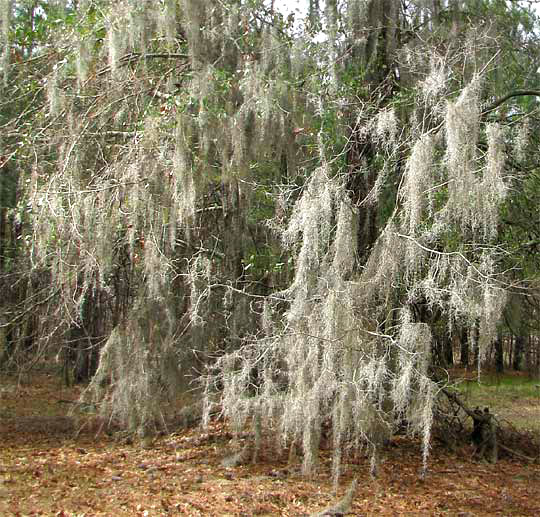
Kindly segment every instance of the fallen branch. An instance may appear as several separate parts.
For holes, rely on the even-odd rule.
[[[539,460],[538,459],[527,456],[499,443],[499,447],[509,453],[516,456],[517,457],[530,462],[535,463]]]
[[[442,390],[445,395],[459,406],[473,421],[473,430],[471,438],[476,446],[476,451],[480,458],[485,458],[492,463],[496,463],[498,458],[498,449],[497,430],[498,426],[495,417],[489,411],[487,407],[483,411],[478,407],[472,410],[465,405],[456,394],[449,391],[443,388]],[[491,452],[489,457],[486,453]]]

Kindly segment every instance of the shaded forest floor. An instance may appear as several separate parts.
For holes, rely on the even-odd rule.
[[[322,473],[306,481],[295,468],[288,469],[286,454],[281,460],[274,451],[266,451],[258,464],[226,469],[220,463],[230,447],[231,435],[222,423],[214,423],[208,432],[189,430],[158,438],[150,447],[123,443],[100,431],[100,421],[86,421],[69,415],[70,402],[77,399],[78,389],[67,389],[51,378],[43,376],[23,385],[15,385],[16,379],[0,378],[0,515],[96,516],[101,515],[157,516],[178,515],[203,516],[304,516],[323,508],[332,501],[331,456],[323,456]],[[429,464],[430,469],[424,481],[420,481],[421,453],[420,444],[397,436],[386,449],[377,481],[369,477],[369,459],[362,455],[348,460],[339,493],[344,491],[351,477],[358,477],[359,483],[351,515],[424,516],[450,515],[464,517],[489,515],[512,516],[540,516],[540,465],[520,462],[505,456],[494,466],[474,459],[472,447],[463,446],[450,453],[434,444]],[[516,405],[522,408],[524,402],[517,400]],[[540,420],[540,405],[535,407]]]

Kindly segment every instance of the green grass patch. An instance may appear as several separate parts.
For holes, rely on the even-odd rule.
[[[458,388],[462,393],[465,392],[476,393],[474,392],[500,394],[504,396],[516,396],[526,398],[540,397],[540,380],[527,378],[522,376],[489,374],[491,375],[481,376],[479,383],[477,379],[458,380]]]
[[[485,374],[480,377],[480,382],[475,378],[457,378],[453,381],[462,398],[470,407],[487,407],[500,418],[507,420],[516,428],[520,429],[540,432],[540,380],[517,374]]]

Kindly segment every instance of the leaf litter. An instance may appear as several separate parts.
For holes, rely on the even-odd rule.
[[[57,402],[61,400],[77,401],[78,389],[61,387],[53,378],[43,376],[15,389],[2,391],[0,429],[2,444],[0,459],[0,514],[19,516],[52,515],[62,517],[84,517],[105,515],[156,516],[176,515],[233,517],[252,516],[306,516],[322,511],[345,493],[354,477],[359,481],[349,515],[488,516],[540,516],[540,465],[521,463],[511,458],[503,458],[494,466],[474,460],[471,447],[463,446],[452,453],[434,443],[428,474],[423,481],[420,476],[422,466],[421,443],[397,435],[385,449],[377,480],[370,478],[368,456],[357,455],[347,459],[337,495],[332,490],[331,454],[323,452],[319,473],[308,479],[300,475],[300,465],[288,465],[286,451],[280,454],[274,449],[263,450],[257,464],[247,463],[230,467],[221,465],[234,438],[224,422],[213,422],[207,432],[192,429],[157,438],[149,447],[120,443],[105,432],[105,426],[89,417],[84,421],[69,414],[69,405]]]

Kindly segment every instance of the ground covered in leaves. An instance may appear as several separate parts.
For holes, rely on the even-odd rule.
[[[281,457],[273,450],[265,450],[258,464],[227,468],[221,467],[221,460],[233,447],[231,434],[223,423],[215,422],[206,433],[199,430],[182,431],[158,438],[151,444],[131,443],[105,433],[100,420],[71,415],[69,410],[78,395],[77,390],[63,388],[52,378],[42,377],[23,384],[12,378],[0,378],[0,515],[96,516],[101,515],[157,516],[178,515],[203,516],[305,516],[322,509],[333,500],[330,470],[331,457],[324,455],[321,473],[310,480],[303,478],[296,466],[288,467],[286,453]],[[351,515],[363,516],[376,515],[530,516],[540,515],[540,464],[524,463],[507,457],[492,465],[473,459],[471,447],[463,446],[450,453],[434,444],[427,478],[420,480],[421,454],[420,445],[397,436],[385,450],[378,479],[372,480],[369,474],[369,459],[362,455],[350,459],[346,466],[339,494],[345,490],[352,476],[359,480]]]

